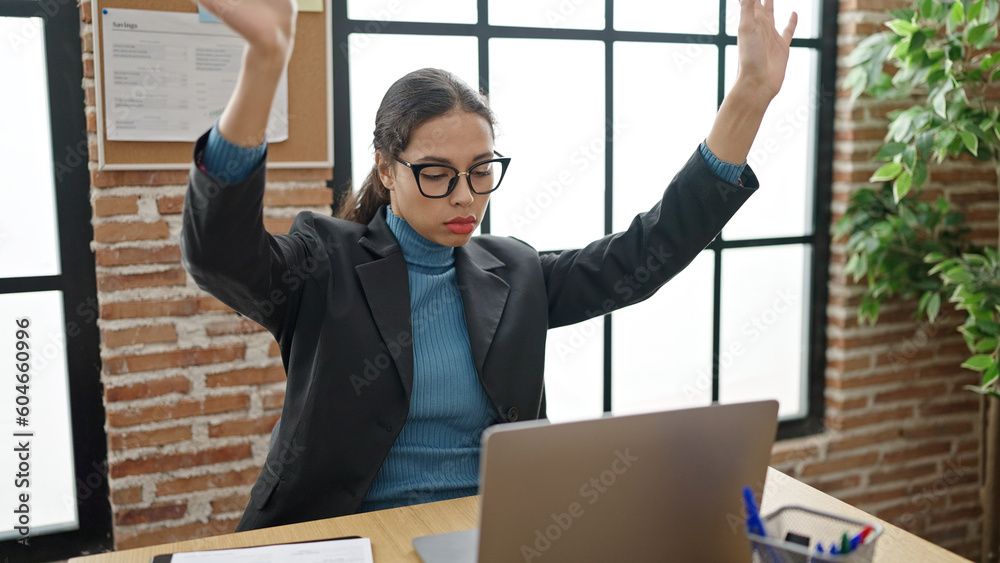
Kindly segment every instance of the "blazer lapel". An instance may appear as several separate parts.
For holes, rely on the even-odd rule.
[[[456,249],[456,265],[458,286],[462,296],[472,354],[477,370],[482,378],[484,364],[508,297],[510,287],[507,282],[489,270],[505,265],[492,254],[475,244],[474,240]]]
[[[366,299],[387,350],[400,349],[399,354],[393,357],[408,399],[411,393],[414,367],[407,267],[400,246],[385,221],[383,208],[368,225],[369,230],[359,241],[360,245],[374,254],[379,258],[355,268],[364,291]]]

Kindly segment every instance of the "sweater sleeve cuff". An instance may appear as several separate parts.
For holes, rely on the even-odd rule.
[[[216,123],[211,129],[203,152],[201,156],[201,164],[206,173],[226,184],[233,184],[241,182],[249,177],[252,172],[259,166],[266,152],[266,141],[257,147],[243,147],[232,143],[221,136]]]
[[[701,153],[709,167],[721,178],[730,183],[736,183],[740,177],[747,163],[739,164],[732,164],[719,160],[711,151],[707,146],[706,142],[702,141],[699,147]]]

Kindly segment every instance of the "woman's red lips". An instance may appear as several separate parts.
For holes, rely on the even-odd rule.
[[[470,234],[475,230],[476,224],[476,220],[474,216],[468,216],[466,217],[460,217],[454,218],[445,223],[447,229],[456,234]]]

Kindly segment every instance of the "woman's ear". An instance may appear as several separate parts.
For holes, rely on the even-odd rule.
[[[387,158],[379,151],[375,151],[375,159],[376,171],[380,180],[387,190],[392,191],[394,190],[394,175],[392,171],[392,167],[389,163]]]

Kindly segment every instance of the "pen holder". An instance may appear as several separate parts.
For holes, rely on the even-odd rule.
[[[876,542],[882,531],[880,524],[863,522],[798,506],[785,506],[763,518],[768,536],[764,537],[746,533],[751,542],[753,563],[870,563],[873,558]],[[842,535],[846,533],[849,539],[857,535],[868,525],[873,528],[862,543],[847,554],[829,554],[829,547],[835,544],[839,551]],[[784,540],[789,532],[809,539],[808,546]],[[818,552],[818,544],[822,544],[823,553]]]

